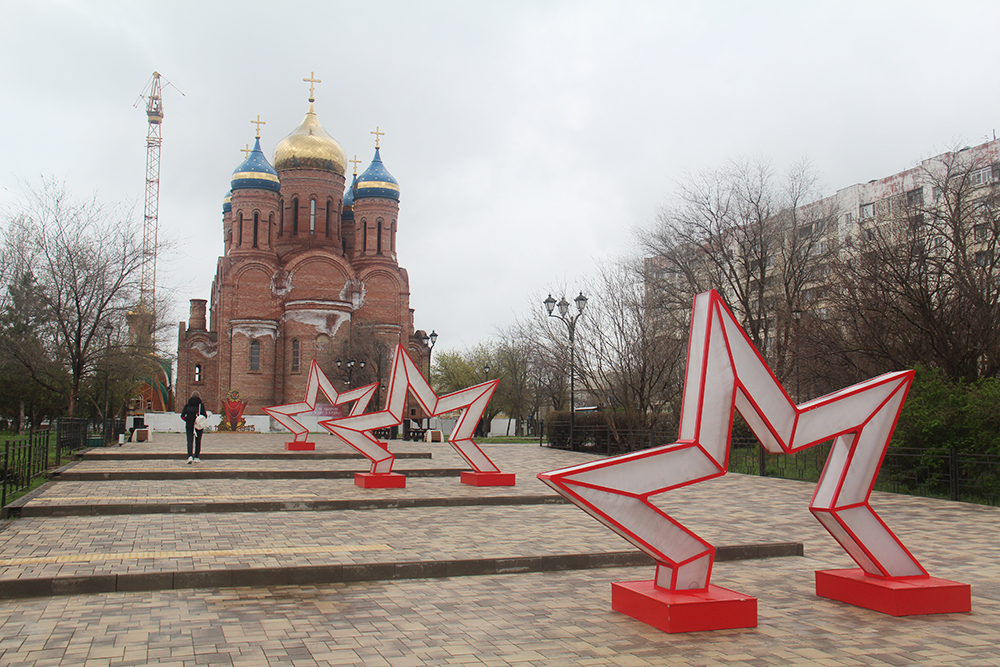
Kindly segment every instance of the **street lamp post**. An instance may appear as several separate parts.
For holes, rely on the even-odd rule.
[[[421,340],[428,349],[427,376],[426,378],[429,385],[431,382],[431,357],[433,348],[439,336],[434,329],[430,335],[425,334]],[[426,417],[426,421],[425,428],[430,428],[430,422],[429,424],[430,417]]]
[[[105,353],[105,372],[104,395],[104,415],[103,413],[105,427],[104,430],[104,442],[106,446],[109,441],[109,425],[108,412],[109,406],[108,399],[109,371],[107,363],[107,357],[110,352],[111,338],[114,327],[107,321],[103,327],[107,336],[107,343]]]
[[[549,317],[556,317],[567,325],[570,349],[570,401],[571,405],[570,416],[570,445],[572,450],[576,452],[576,446],[574,438],[575,424],[575,329],[578,318],[582,315],[588,300],[581,291],[574,300],[578,312],[574,315],[569,315],[569,304],[563,296],[557,303],[550,293],[544,303]],[[558,306],[558,315],[555,311]]]
[[[791,314],[795,323],[795,365],[796,387],[796,403],[801,402],[800,387],[800,323],[804,312],[796,305]]]
[[[348,359],[345,365],[348,371],[348,379],[345,381],[349,388],[352,388],[353,369],[356,363],[354,359]],[[342,365],[342,360],[337,358],[336,364],[339,370]],[[362,370],[365,366],[365,360],[358,362],[358,365]]]

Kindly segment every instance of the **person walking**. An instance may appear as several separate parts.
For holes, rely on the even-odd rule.
[[[194,391],[182,410],[181,417],[185,422],[186,426],[187,452],[188,456],[187,463],[200,462],[200,458],[201,441],[204,429],[196,428],[196,421],[200,415],[207,418],[207,411],[204,404],[201,399],[199,392]]]

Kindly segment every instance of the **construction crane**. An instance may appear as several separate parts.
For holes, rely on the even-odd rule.
[[[155,318],[156,257],[158,240],[158,210],[161,134],[161,127],[163,119],[161,76],[159,72],[154,71],[148,83],[134,105],[137,107],[142,100],[146,100],[146,110],[148,122],[142,260],[140,282],[140,298],[133,315],[139,330],[132,328],[133,343],[152,346],[152,329]],[[172,86],[170,82],[162,79],[167,86]],[[180,90],[173,86],[179,92],[184,95]]]

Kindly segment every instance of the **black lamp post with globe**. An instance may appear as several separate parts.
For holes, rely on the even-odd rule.
[[[569,315],[569,304],[563,296],[557,303],[550,293],[544,303],[549,317],[556,317],[567,325],[570,350],[570,428],[569,437],[571,450],[576,451],[576,444],[574,438],[575,422],[575,329],[577,321],[584,311],[588,300],[581,291],[574,301],[577,308],[577,314]],[[555,312],[557,308],[559,313]]]

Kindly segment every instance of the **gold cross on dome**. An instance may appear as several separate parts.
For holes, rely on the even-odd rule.
[[[354,175],[357,175],[357,166],[361,161],[357,159],[357,155],[355,153],[354,159],[348,161],[354,164]]]
[[[256,130],[256,138],[259,139],[260,137],[260,125],[266,124],[266,121],[261,121],[258,113],[256,120],[250,120],[251,124],[255,124],[257,129]]]
[[[245,149],[240,149],[245,155],[245,157],[248,157],[251,152],[252,148],[251,150],[248,143]]]
[[[375,148],[378,148],[378,141],[380,136],[385,136],[385,132],[379,132],[378,129],[378,125],[375,126],[375,131],[370,133],[375,135]]]
[[[319,79],[315,79],[315,73],[311,72],[309,78],[304,78],[303,81],[310,82],[310,92],[309,101],[314,103],[314,84],[323,82]]]

